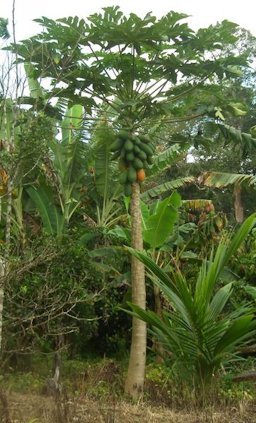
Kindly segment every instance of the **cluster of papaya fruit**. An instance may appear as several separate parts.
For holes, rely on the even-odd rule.
[[[113,153],[112,160],[119,159],[120,162],[119,167],[122,172],[119,179],[120,183],[124,185],[124,193],[126,196],[130,196],[132,192],[132,183],[137,182],[143,182],[145,178],[145,170],[149,165],[153,163],[152,157],[154,152],[149,138],[143,135],[132,135],[128,132],[124,130],[120,130],[116,139],[111,146],[111,150]]]

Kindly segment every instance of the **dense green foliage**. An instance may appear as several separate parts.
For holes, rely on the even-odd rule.
[[[244,342],[254,343],[255,327],[255,306],[247,286],[255,287],[255,215],[250,216],[240,228],[235,227],[233,191],[242,188],[242,205],[246,216],[254,212],[256,127],[254,73],[250,67],[256,43],[252,36],[228,21],[194,32],[184,21],[187,15],[171,12],[159,20],[149,13],[143,20],[134,14],[125,17],[117,6],[91,16],[86,20],[70,17],[55,21],[44,17],[37,20],[43,27],[43,32],[25,41],[8,46],[19,65],[24,64],[28,86],[26,95],[18,90],[14,99],[3,88],[0,104],[0,263],[4,271],[0,275],[5,292],[3,320],[3,351],[6,356],[37,352],[49,353],[60,348],[68,357],[96,355],[128,356],[130,317],[122,311],[131,300],[131,274],[126,246],[130,246],[131,234],[130,198],[133,183],[141,182],[141,207],[145,255],[132,251],[153,273],[153,287],[147,275],[147,300],[150,311],[144,311],[131,304],[134,314],[151,324],[153,330],[148,345],[153,346],[152,361],[160,349],[154,346],[157,337],[164,348],[161,352],[171,368],[181,364],[197,383],[205,384]],[[8,38],[7,22],[0,20],[0,37]],[[231,241],[226,241],[231,231],[237,232]],[[192,164],[186,161],[189,154],[193,156]]]
[[[224,240],[220,243],[214,255],[213,250],[209,260],[205,259],[202,264],[197,277],[196,283],[192,284],[178,269],[170,269],[170,277],[147,256],[133,250],[130,251],[142,260],[155,277],[151,279],[160,289],[168,302],[161,316],[151,311],[144,311],[134,304],[130,304],[134,314],[149,323],[153,334],[161,343],[174,361],[177,367],[181,366],[187,370],[187,377],[201,388],[212,380],[214,374],[223,363],[227,363],[230,358],[229,354],[245,340],[254,336],[256,332],[256,323],[253,319],[254,308],[244,304],[237,307],[223,317],[223,310],[229,300],[232,293],[232,283],[228,283],[216,289],[217,282],[224,268],[255,224],[255,215],[251,215],[243,224],[231,242]]]

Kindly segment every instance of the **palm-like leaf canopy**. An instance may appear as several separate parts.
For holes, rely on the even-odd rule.
[[[235,348],[251,337],[256,331],[256,323],[254,319],[254,308],[248,305],[242,306],[231,312],[223,314],[224,309],[232,293],[232,283],[219,287],[215,286],[224,267],[237,250],[256,222],[255,213],[246,220],[235,235],[230,241],[224,240],[220,243],[215,253],[212,253],[209,259],[204,261],[198,275],[195,287],[191,286],[179,269],[172,270],[169,276],[145,254],[131,249],[128,250],[146,265],[150,272],[153,283],[159,287],[170,306],[163,314],[162,319],[151,311],[142,310],[134,304],[129,304],[132,310],[131,314],[145,321],[150,324],[151,332],[176,359],[181,364],[191,369],[195,378],[199,378],[199,382],[205,382],[211,379],[214,370],[227,359],[230,353],[234,352]]]
[[[142,120],[150,118],[159,121],[158,116],[166,116],[174,121],[178,119],[186,120],[206,114],[208,105],[199,111],[190,101],[190,95],[202,90],[209,78],[214,77],[218,79],[234,77],[237,73],[237,66],[247,66],[247,52],[245,51],[239,56],[234,53],[238,39],[238,26],[226,20],[214,27],[204,28],[195,33],[184,20],[188,15],[171,11],[165,16],[159,19],[149,13],[143,19],[133,13],[126,17],[118,6],[104,8],[102,12],[89,16],[86,21],[77,17],[71,17],[55,20],[44,17],[35,20],[45,28],[42,33],[14,45],[10,47],[20,62],[33,63],[35,77],[49,78],[50,86],[47,98],[58,97],[66,98],[73,104],[83,104],[89,113],[103,103],[108,104],[125,125],[139,128]],[[213,102],[214,93],[205,89],[203,102],[206,106]],[[121,100],[117,106],[113,98]],[[59,88],[60,83],[65,83],[65,87]],[[218,90],[218,96],[222,94]]]

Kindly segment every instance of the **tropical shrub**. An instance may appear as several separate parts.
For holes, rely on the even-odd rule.
[[[115,280],[117,271],[109,259],[109,265],[103,264],[98,258],[90,257],[87,247],[78,242],[79,232],[70,230],[60,241],[48,236],[41,236],[25,250],[26,255],[20,259],[14,258],[10,263],[10,269],[6,283],[6,288],[4,318],[4,352],[31,353],[36,351],[51,352],[55,347],[59,336],[61,336],[68,352],[72,356],[78,354],[85,355],[98,342],[99,332],[101,336],[101,341],[105,346],[108,329],[111,325],[110,321],[117,321],[117,307],[122,301],[125,287],[122,289]],[[120,328],[113,325],[111,335],[116,336]],[[97,351],[103,354],[102,349]],[[100,242],[99,236],[96,241]]]
[[[170,269],[170,274],[163,270],[151,259],[144,253],[129,249],[132,254],[144,263],[150,272],[152,281],[161,291],[168,305],[163,311],[161,316],[150,310],[144,310],[133,304],[129,303],[132,312],[127,312],[141,319],[150,325],[150,333],[161,343],[165,350],[175,362],[179,369],[182,367],[189,379],[193,378],[196,387],[200,388],[208,386],[212,382],[214,373],[224,364],[232,358],[237,347],[242,345],[256,333],[256,322],[254,318],[255,306],[248,304],[240,305],[235,309],[224,312],[225,307],[231,296],[233,288],[232,281],[220,287],[217,283],[220,275],[227,263],[237,251],[241,244],[255,224],[256,217],[254,213],[246,220],[232,239],[223,239],[216,250],[212,252],[209,259],[204,260],[198,273],[196,282],[193,286],[178,268]]]

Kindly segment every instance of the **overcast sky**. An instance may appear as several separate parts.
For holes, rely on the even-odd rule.
[[[43,16],[51,18],[59,18],[69,16],[77,16],[84,18],[106,6],[119,5],[125,13],[133,12],[141,16],[143,16],[150,11],[155,15],[159,17],[171,10],[185,13],[191,16],[188,21],[191,27],[195,29],[208,26],[222,20],[227,19],[237,23],[241,26],[249,30],[256,36],[256,4],[255,0],[190,0],[91,0],[78,0],[74,1],[70,0],[15,0],[15,13],[16,33],[17,39],[24,39],[40,31],[39,26],[33,22],[33,19]],[[0,0],[0,17],[8,18],[11,22],[12,6],[13,0]]]

